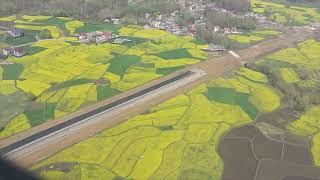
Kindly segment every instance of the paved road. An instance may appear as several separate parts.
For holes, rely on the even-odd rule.
[[[4,30],[5,31],[9,30],[9,28],[4,26],[0,26],[0,30]]]
[[[94,134],[90,133],[92,132],[96,133],[105,128],[111,127],[115,125],[102,120],[106,118],[112,121],[119,116],[122,118],[115,120],[118,122],[123,122],[123,118],[128,118],[121,115],[126,115],[130,116],[135,114],[134,109],[139,106],[139,112],[146,111],[151,108],[147,104],[152,104],[151,102],[162,102],[167,99],[180,94],[182,89],[187,90],[206,81],[220,76],[242,65],[247,62],[251,62],[261,56],[276,50],[286,47],[290,44],[300,42],[310,37],[310,32],[302,30],[296,30],[298,31],[289,32],[275,39],[265,41],[254,46],[236,52],[241,58],[238,59],[229,54],[226,55],[220,58],[216,58],[188,67],[187,69],[195,68],[203,70],[206,73],[200,73],[198,72],[193,75],[183,78],[144,95],[140,96],[132,101],[120,105],[105,112],[105,115],[98,115],[94,117],[89,117],[90,121],[81,121],[78,126],[67,129],[62,129],[50,134],[42,135],[43,139],[39,139],[35,136],[29,137],[33,129],[25,133],[15,135],[0,142],[0,147],[4,147],[1,154],[5,154],[8,158],[15,160],[24,166],[27,166],[65,147],[81,140],[81,138],[86,138]],[[85,131],[84,128],[91,129],[91,131]],[[24,139],[29,139],[28,142]],[[159,99],[161,96],[161,101]]]
[[[114,102],[84,114],[40,132],[25,138],[1,149],[0,153],[6,157],[13,160],[20,157],[32,152],[44,146],[49,142],[57,141],[62,138],[71,135],[85,127],[89,124],[92,123],[103,120],[109,117],[114,116],[136,105],[144,102],[160,95],[169,91],[171,91],[179,87],[196,80],[207,74],[205,74],[203,71],[196,70],[192,71],[188,71],[173,77],[167,80],[157,84]]]

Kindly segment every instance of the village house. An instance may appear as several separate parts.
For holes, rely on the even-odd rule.
[[[104,23],[121,24],[120,23],[120,18],[118,17],[108,17],[104,19]]]
[[[145,0],[128,0],[128,5],[135,5],[144,1]]]
[[[206,52],[213,52],[222,51],[226,51],[225,47],[220,45],[216,45],[211,43],[208,48],[203,48],[202,50]]]
[[[4,55],[5,54],[0,53],[0,61],[2,61],[6,59],[8,57]]]
[[[156,18],[157,21],[161,21],[163,17],[163,15],[159,14],[161,15],[157,15]]]
[[[87,39],[88,37],[87,38],[87,33],[81,32],[80,34],[79,32],[79,37],[78,37],[80,41],[83,41]]]
[[[154,21],[150,23],[152,24],[151,25],[156,28],[160,28],[161,22],[159,21]]]
[[[171,13],[171,16],[174,17],[180,14],[179,11],[173,11],[175,12]]]
[[[226,26],[223,30],[224,34],[230,34],[231,33],[231,29],[227,27]]]
[[[145,19],[150,19],[151,18],[151,14],[147,13],[145,15]]]
[[[12,47],[12,55],[18,58],[22,57],[26,55],[26,52],[21,48],[14,47],[13,49]]]
[[[194,29],[190,28],[190,30],[189,28],[187,34],[193,37],[194,37],[198,34],[197,33],[196,29]]]
[[[195,25],[193,24],[194,25],[189,25],[187,30],[187,34],[193,36],[194,38],[197,34],[197,29]]]
[[[92,32],[88,33],[80,32],[82,33],[79,33],[78,39],[83,43],[88,43],[92,41],[97,37],[97,33],[96,32]]]
[[[309,28],[315,31],[318,31],[316,30],[320,29],[320,23],[318,22],[313,22],[315,23],[311,23]]]
[[[15,28],[10,28],[7,32],[8,35],[15,38],[20,37],[22,37],[24,34],[22,30]]]
[[[165,23],[160,23],[159,29],[162,30],[167,30],[167,24]]]
[[[111,23],[111,18],[107,17],[109,18],[105,18],[103,22],[106,23]]]
[[[3,48],[2,54],[6,56],[7,56],[11,55],[12,51],[12,49],[10,48],[5,48],[4,50]]]
[[[96,44],[101,44],[111,39],[112,37],[112,32],[97,32],[98,37],[97,35],[96,40]]]
[[[111,17],[111,22],[114,24],[120,24],[120,18],[118,17],[113,17],[112,19]]]
[[[122,44],[132,42],[132,40],[126,39],[119,38],[115,39],[112,43],[117,44]]]
[[[214,32],[218,33],[222,31],[222,28],[219,26],[214,26],[213,31],[214,29]]]
[[[232,27],[231,29],[231,33],[234,34],[242,34],[238,29],[237,27]]]

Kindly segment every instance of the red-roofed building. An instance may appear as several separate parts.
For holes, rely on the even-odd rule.
[[[111,37],[113,33],[111,32],[103,32],[102,35],[103,36]]]
[[[13,49],[12,47],[12,55],[19,58],[20,57],[22,57],[26,55],[26,52],[21,48],[14,47]]]
[[[82,32],[80,33],[79,34],[79,40],[86,40],[87,38],[87,33]]]
[[[231,29],[227,27],[225,27],[223,31],[224,31],[225,34],[230,34],[231,33]]]
[[[197,35],[197,30],[192,28],[190,28],[190,30],[189,28],[187,32],[188,34],[189,35],[193,36],[193,37]]]
[[[97,38],[96,36],[96,44],[101,44],[111,39],[112,39],[112,37],[113,33],[111,32],[101,32],[101,36],[100,34]]]

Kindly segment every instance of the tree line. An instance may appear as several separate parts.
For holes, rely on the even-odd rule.
[[[229,14],[223,14],[218,12],[210,11],[205,14],[207,21],[207,25],[210,27],[216,26],[225,27],[236,27],[243,30],[252,30],[256,29],[256,21],[254,18],[250,17],[233,16]]]
[[[0,16],[15,14],[19,13],[24,14],[35,14],[72,17],[80,19],[85,19],[100,20],[106,17],[111,16],[119,16],[123,17],[126,16],[130,17],[135,16],[140,17],[144,16],[146,12],[171,12],[179,8],[179,6],[176,1],[172,0],[166,0],[162,1],[154,0],[145,0],[141,3],[134,5],[129,5],[127,0],[0,0]]]
[[[208,1],[215,2],[218,7],[226,9],[231,11],[238,12],[247,12],[250,8],[250,0],[206,0]]]

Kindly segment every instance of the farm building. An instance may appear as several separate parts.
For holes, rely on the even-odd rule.
[[[130,42],[132,42],[132,40],[126,39],[119,38],[115,39],[112,43],[117,44],[122,44]]]
[[[120,23],[120,18],[118,17],[108,17],[104,19],[104,23],[121,24]]]
[[[12,51],[12,49],[10,48],[5,48],[4,50],[3,48],[2,54],[6,56],[7,56],[11,55]]]
[[[15,38],[18,37],[22,37],[24,34],[22,30],[20,29],[14,28],[10,28],[7,32],[8,35]]]
[[[108,17],[104,19],[104,23],[111,23],[111,19],[112,18]]]
[[[6,59],[7,56],[3,54],[0,53],[0,61],[4,61],[2,60]]]
[[[231,29],[227,27],[226,26],[223,30],[224,33],[226,34],[230,34],[231,33]]]
[[[103,33],[98,33],[98,36],[96,38],[96,44],[101,44],[111,39],[112,37],[112,32],[101,32]]]
[[[19,58],[20,57],[22,57],[26,55],[26,52],[21,48],[14,47],[13,49],[12,47],[12,55]]]
[[[94,32],[86,33],[79,33],[78,37],[81,42],[86,43],[93,42],[97,44],[100,44],[106,42],[111,39],[113,39],[119,37],[111,32],[107,32],[95,31]]]
[[[209,44],[209,47],[208,48],[204,48],[201,50],[208,52],[222,51],[226,51],[225,47],[218,45],[213,44]]]
[[[213,30],[215,30],[213,31],[217,33],[222,31],[222,28],[219,26],[214,26]]]
[[[82,41],[87,39],[87,34],[82,32],[80,33],[79,34],[79,40]]]

